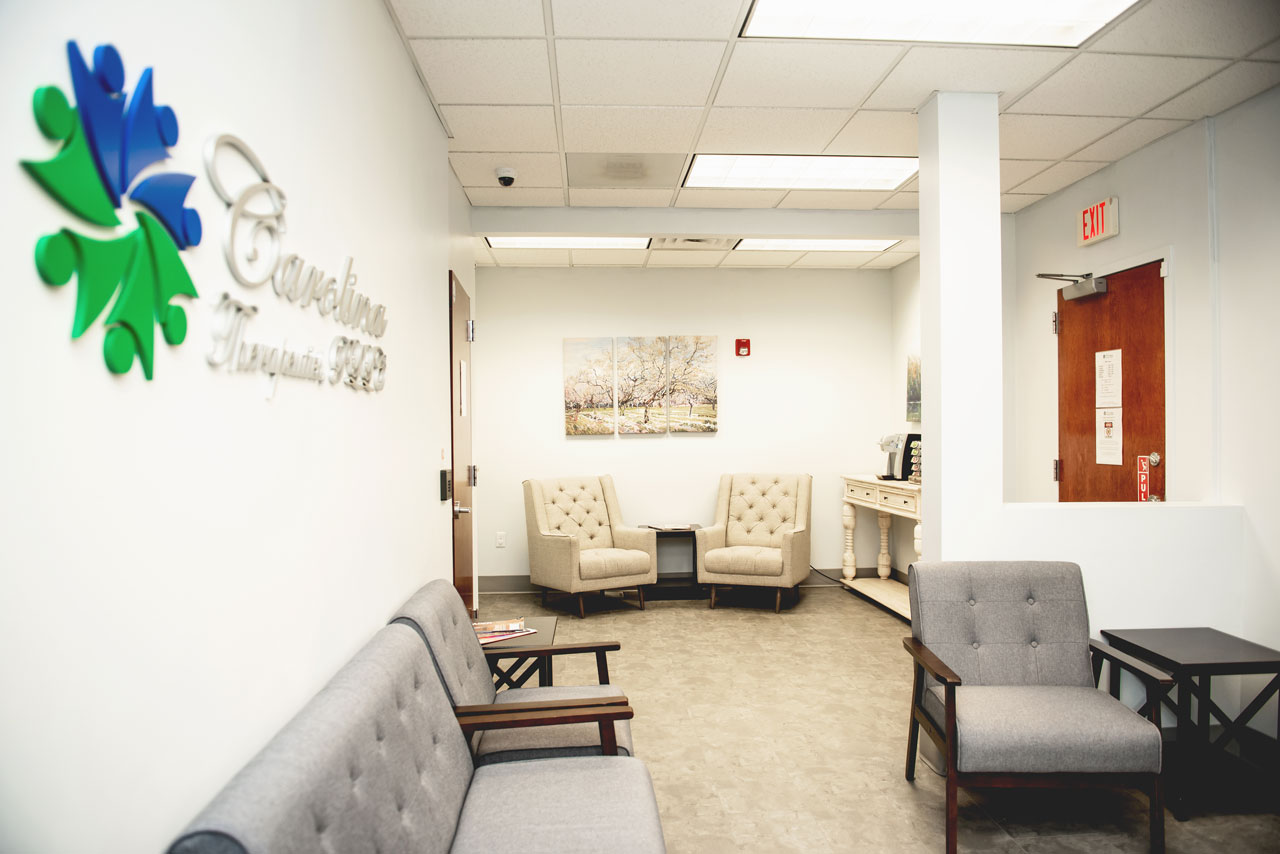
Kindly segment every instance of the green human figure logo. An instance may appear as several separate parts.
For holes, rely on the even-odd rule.
[[[54,86],[39,87],[34,94],[32,112],[43,136],[62,145],[53,157],[44,161],[24,160],[21,164],[51,197],[86,222],[111,229],[122,225],[118,214],[126,197],[142,207],[132,212],[138,227],[123,235],[100,240],[65,228],[39,238],[35,250],[36,269],[44,283],[61,287],[77,276],[77,294],[71,338],[80,338],[111,303],[105,322],[104,361],[112,373],[128,373],[136,354],[148,381],[153,377],[156,324],[169,345],[182,344],[188,327],[184,309],[170,303],[178,295],[199,296],[179,254],[183,249],[199,244],[203,231],[198,213],[184,204],[194,176],[173,172],[158,172],[136,181],[147,166],[167,158],[179,135],[176,117],[171,108],[154,104],[152,68],[145,69],[130,96],[124,90],[124,69],[118,52],[110,44],[95,48],[91,70],[74,42],[67,42],[67,54],[77,106],[72,106],[62,90]]]

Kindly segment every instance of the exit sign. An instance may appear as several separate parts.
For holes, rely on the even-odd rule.
[[[1098,242],[1119,235],[1118,201],[1114,196],[1086,207],[1078,216],[1076,225],[1077,245],[1082,246]]]

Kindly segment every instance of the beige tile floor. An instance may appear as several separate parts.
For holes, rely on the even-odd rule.
[[[619,640],[623,648],[610,656],[611,681],[624,688],[637,715],[632,723],[635,747],[653,777],[669,852],[731,852],[940,852],[943,847],[943,780],[921,765],[914,785],[902,778],[911,669],[900,640],[910,628],[842,587],[808,587],[796,606],[773,614],[773,593],[729,592],[712,612],[704,601],[650,601],[645,612],[618,602],[590,598],[585,621],[570,614],[570,602],[544,610],[533,594],[485,594],[480,597],[481,618],[560,614],[556,641]],[[960,792],[960,850],[1035,854],[1145,852],[1148,845],[1145,797],[1122,791],[1060,792]],[[1166,816],[1167,849],[1171,854],[1280,852],[1280,818],[1274,796],[1260,805],[1203,814],[1181,823]],[[556,684],[582,684],[596,681],[592,656],[557,663]]]

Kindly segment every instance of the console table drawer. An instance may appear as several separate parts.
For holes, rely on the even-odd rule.
[[[890,507],[900,512],[914,514],[918,511],[917,496],[898,493],[882,492],[879,495],[879,504],[883,506]]]
[[[851,499],[864,501],[871,503],[876,503],[876,489],[853,483],[846,483],[846,496]]]

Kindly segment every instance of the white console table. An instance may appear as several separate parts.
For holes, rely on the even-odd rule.
[[[889,535],[893,515],[915,520],[914,533],[914,549],[918,560],[921,556],[921,486],[903,481],[883,481],[869,475],[845,475],[842,515],[845,538],[842,565],[842,583],[864,596],[881,604],[905,618],[911,618],[906,585],[891,578]],[[854,534],[857,522],[856,507],[876,510],[880,534],[880,549],[877,561],[877,578],[857,578],[854,548]]]

